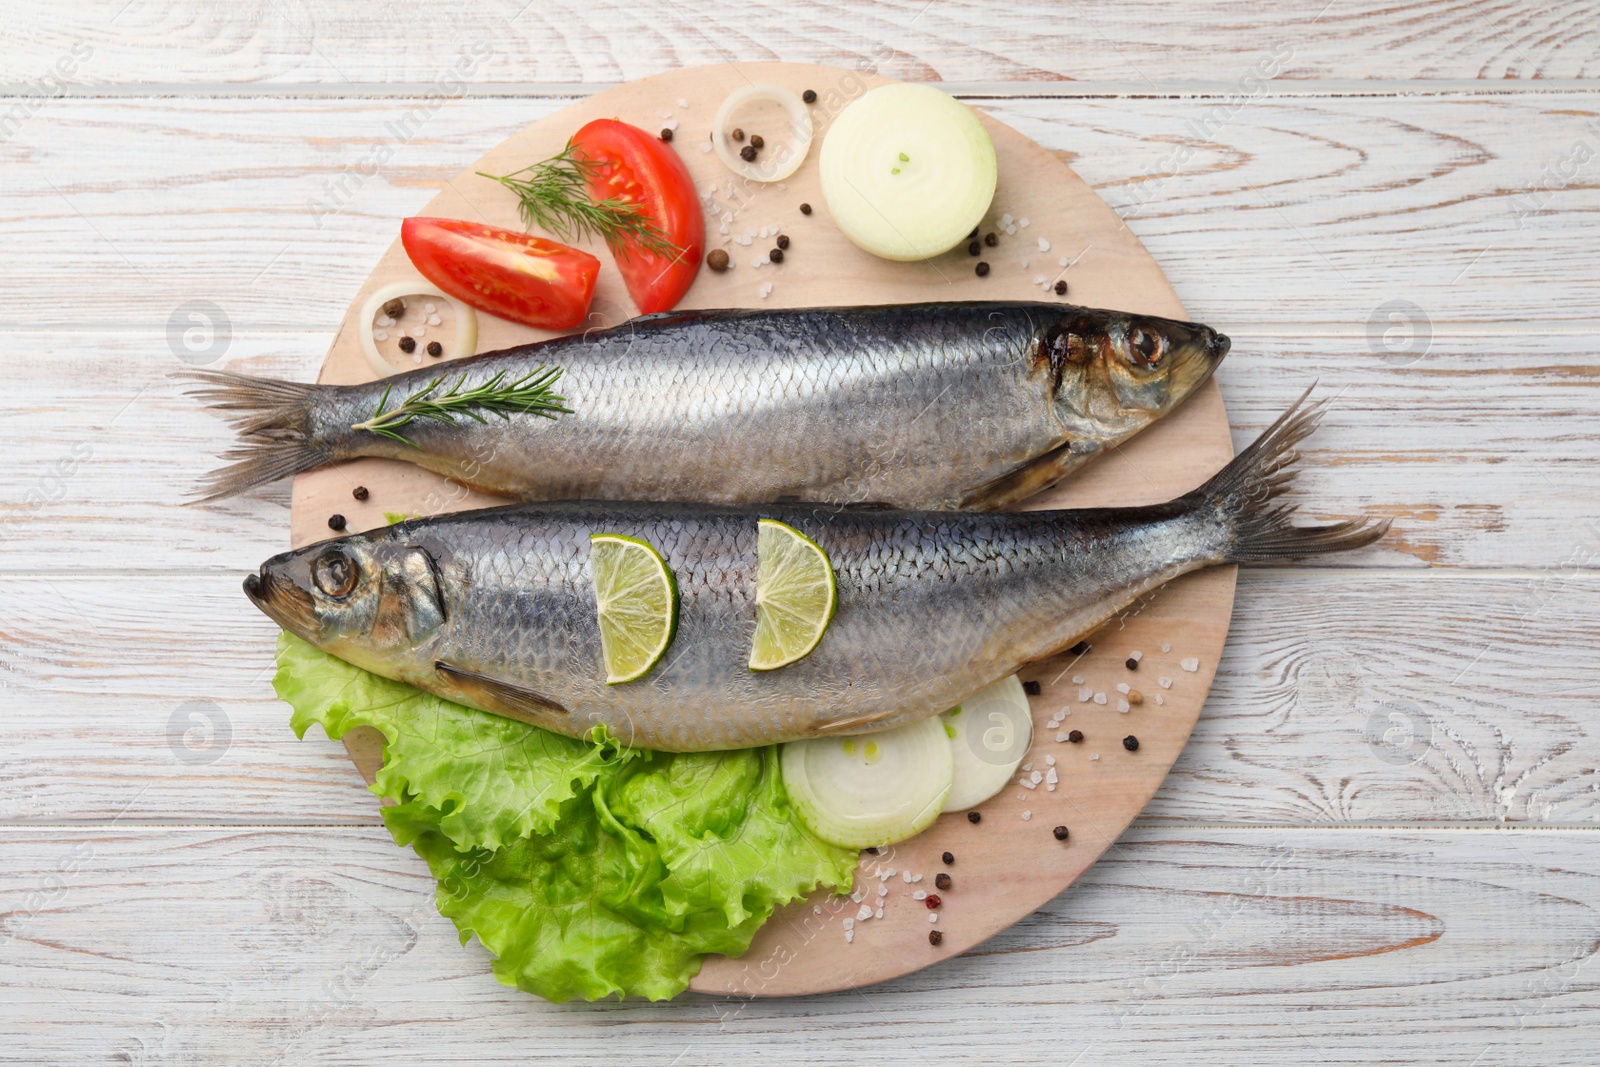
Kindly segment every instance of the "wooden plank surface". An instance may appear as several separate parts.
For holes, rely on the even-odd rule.
[[[7,461],[0,472],[0,988],[0,1061],[66,1063],[641,1062],[1367,1063],[1591,1063],[1595,1029],[1597,693],[1595,558],[1600,557],[1595,234],[1600,108],[1592,5],[1485,2],[1220,4],[966,2],[792,5],[426,4],[66,5],[0,2],[0,362]],[[602,85],[688,64],[732,59],[873,63],[891,77],[942,81],[1067,158],[1152,249],[1190,309],[1237,340],[1219,377],[1239,442],[1317,376],[1340,402],[1308,454],[1302,488],[1319,513],[1389,510],[1403,532],[1359,569],[1327,565],[1243,572],[1231,642],[1195,737],[1143,818],[1074,891],[962,959],[878,989],[793,1003],[708,1000],[555,1009],[494,985],[479,948],[461,949],[431,906],[422,864],[389,843],[338,745],[294,739],[269,688],[270,628],[237,594],[240,571],[283,545],[288,493],[282,486],[222,508],[180,508],[179,495],[227,435],[175,395],[173,314],[191,299],[215,302],[232,330],[214,365],[309,378],[353,292],[404,217],[459,167],[524,123]]]
[[[450,925],[433,911],[426,868],[378,829],[106,828],[0,832],[0,895],[10,901],[0,979],[7,989],[8,1051],[31,1063],[86,1062],[89,1047],[116,1063],[421,1063],[525,1063],[532,1049],[546,1062],[571,1064],[822,1063],[1190,1064],[1201,1049],[1209,1062],[1268,1064],[1408,1062],[1591,1064],[1593,1047],[1572,1037],[1600,1022],[1600,985],[1589,961],[1600,932],[1600,859],[1590,831],[1134,830],[1076,886],[1023,923],[968,954],[886,985],[795,1002],[689,996],[671,1004],[548,1005],[495,985],[479,946],[459,947]]]
[[[1402,6],[1378,0],[1298,0],[1272,5],[1232,2],[1178,7],[1149,0],[936,0],[895,0],[867,5],[830,0],[803,5],[725,0],[701,4],[502,0],[462,5],[381,2],[349,6],[332,0],[241,3],[222,8],[196,0],[166,4],[119,0],[93,5],[60,5],[41,0],[8,0],[0,9],[17,62],[0,75],[0,86],[34,82],[50,73],[59,56],[90,49],[70,78],[76,86],[249,87],[419,85],[447,77],[467,55],[475,84],[613,84],[688,65],[785,60],[848,67],[872,63],[888,76],[906,80],[1046,86],[1065,81],[1151,85],[1198,82],[1233,90],[1263,59],[1280,54],[1282,79],[1386,81],[1405,79],[1511,83],[1596,76],[1600,32],[1591,7],[1580,0],[1456,3],[1440,0]]]
[[[1432,333],[1594,330],[1600,285],[1587,232],[1568,221],[1600,213],[1599,162],[1577,163],[1580,142],[1600,160],[1600,94],[1569,92],[1505,97],[1265,97],[1231,107],[1208,98],[1077,100],[995,99],[974,102],[1065,158],[1115,207],[1162,264],[1192,315],[1228,326],[1312,326],[1365,338],[1371,322],[1389,329],[1388,305],[1417,307]],[[189,300],[211,300],[235,329],[332,328],[405,215],[420,208],[461,167],[526,123],[563,105],[564,99],[52,99],[3,144],[9,179],[0,189],[0,241],[27,252],[0,261],[0,327],[165,331],[172,314]],[[995,254],[996,270],[1028,273],[1019,247]]]

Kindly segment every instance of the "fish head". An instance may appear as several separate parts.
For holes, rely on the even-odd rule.
[[[1208,380],[1229,350],[1230,338],[1202,324],[1098,309],[1071,308],[1044,333],[1037,361],[1048,364],[1053,380],[1056,411],[1069,437],[1107,443],[1135,434],[1176,407]]]
[[[255,605],[285,629],[339,658],[385,676],[403,678],[433,661],[427,649],[444,627],[446,616],[437,564],[427,551],[392,535],[392,528],[327,541],[272,557],[244,580],[244,592]]]

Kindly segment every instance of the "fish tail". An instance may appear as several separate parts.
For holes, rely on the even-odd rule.
[[[214,370],[195,370],[174,376],[198,384],[186,394],[202,401],[233,425],[239,434],[239,443],[220,457],[229,464],[205,475],[192,498],[192,502],[205,502],[236,495],[253,487],[329,464],[335,459],[315,440],[310,423],[315,397],[328,387],[255,377]]]
[[[1315,431],[1326,408],[1326,400],[1306,404],[1311,388],[1250,445],[1190,497],[1201,509],[1208,510],[1220,520],[1224,536],[1222,555],[1227,562],[1266,562],[1360,548],[1378,541],[1388,531],[1391,520],[1362,518],[1315,526],[1296,526],[1291,520],[1299,505],[1272,503],[1287,490],[1296,473],[1292,465],[1300,458],[1295,446]]]

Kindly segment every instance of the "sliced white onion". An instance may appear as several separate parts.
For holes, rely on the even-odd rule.
[[[1017,676],[1010,676],[989,686],[963,701],[958,707],[939,716],[950,740],[953,756],[953,784],[942,806],[945,811],[966,810],[978,805],[1005,788],[1028,750],[1032,736],[1032,715],[1025,691]]]
[[[386,361],[378,351],[374,331],[374,322],[383,305],[395,298],[424,295],[437,297],[449,302],[455,315],[456,327],[455,337],[449,350],[444,353],[444,358],[458,358],[475,354],[477,339],[477,318],[474,309],[442,291],[431,283],[420,278],[413,280],[401,280],[382,286],[371,294],[361,308],[358,325],[361,349],[370,368],[377,377],[385,377],[400,370]]]
[[[736,173],[755,181],[770,183],[783,180],[793,174],[805,160],[814,136],[814,129],[808,108],[797,94],[780,86],[763,83],[748,83],[729,94],[719,109],[712,127],[712,143],[721,161]],[[731,137],[735,114],[763,105],[781,125],[781,137],[768,125],[764,128],[754,128],[743,120],[739,123],[748,133],[760,133],[765,143],[754,161],[745,161],[738,152],[749,143],[735,143]]]
[[[859,848],[887,845],[914,836],[937,819],[951,786],[953,769],[951,746],[938,715],[882,733],[850,737],[808,739],[784,744],[780,760],[784,783],[797,816],[819,838],[842,847]]]
[[[992,141],[974,111],[947,94],[927,86],[899,83],[872,89],[846,108],[832,124],[821,149],[819,165],[823,194],[834,222],[859,247],[884,259],[904,261],[927,259],[957,246],[982,220],[991,205],[997,182],[997,163]]]

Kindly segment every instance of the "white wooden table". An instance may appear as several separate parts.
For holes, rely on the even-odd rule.
[[[1355,0],[1167,6],[1144,0],[897,0],[881,4],[506,2],[378,4],[0,1],[0,829],[0,1062],[25,1064],[594,1063],[1308,1063],[1593,1064],[1600,1016],[1600,429],[1600,16],[1591,2],[1491,0],[1401,5]],[[228,435],[166,379],[184,358],[265,374],[310,377],[348,300],[396,229],[443,178],[528,121],[598,87],[684,64],[777,58],[852,66],[870,57],[889,76],[940,82],[1067,157],[1147,242],[1193,313],[1236,339],[1220,379],[1240,442],[1316,378],[1341,399],[1308,453],[1304,497],[1325,513],[1383,512],[1397,519],[1386,553],[1242,572],[1232,640],[1200,727],[1154,804],[1082,883],[980,950],[886,986],[801,1001],[550,1006],[494,983],[480,947],[459,948],[420,860],[393,845],[339,745],[294,739],[269,686],[273,627],[238,594],[240,573],[285,544],[287,487],[200,509],[178,501]]]

